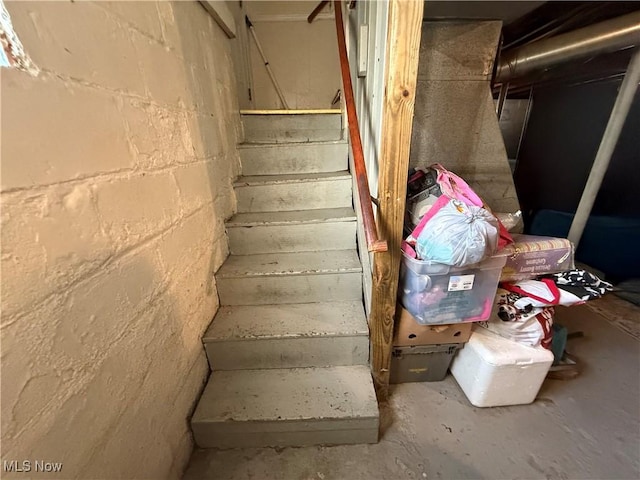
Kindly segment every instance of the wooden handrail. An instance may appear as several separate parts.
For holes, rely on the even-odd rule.
[[[366,169],[353,92],[350,69],[347,54],[344,27],[342,13],[342,0],[334,0],[334,6],[340,63],[344,95],[349,127],[349,131],[354,161],[355,175],[364,227],[368,251],[381,252],[387,251],[387,242],[378,238],[377,228],[375,223]]]

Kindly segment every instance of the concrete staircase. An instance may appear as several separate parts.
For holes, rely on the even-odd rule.
[[[216,276],[221,306],[203,340],[212,373],[191,421],[197,446],[209,448],[367,443],[377,443],[379,415],[368,363],[369,346],[368,329],[362,303],[362,270],[356,250],[356,218],[352,206],[351,177],[347,170],[347,143],[342,139],[341,114],[243,115],[246,143],[240,146],[244,176],[235,185],[239,212],[227,224],[231,254]]]

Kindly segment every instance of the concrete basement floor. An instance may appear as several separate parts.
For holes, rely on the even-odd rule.
[[[196,450],[185,473],[184,479],[318,479],[461,479],[465,478],[516,479],[544,478],[549,479],[640,479],[640,344],[636,338],[605,320],[593,307],[557,308],[556,321],[568,327],[569,331],[583,330],[585,338],[570,340],[568,350],[584,362],[584,372],[577,378],[569,381],[547,380],[534,403],[530,405],[482,409],[471,406],[453,378],[449,375],[444,382],[404,384],[393,387],[390,404],[381,406],[382,435],[379,444],[325,447],[285,448],[257,448],[233,450]],[[627,321],[640,324],[640,309],[629,303],[624,315]],[[600,299],[599,309],[606,308],[605,299]]]

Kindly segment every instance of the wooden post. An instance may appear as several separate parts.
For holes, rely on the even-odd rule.
[[[389,7],[384,100],[383,105],[382,142],[379,171],[378,194],[378,224],[381,236],[388,241],[388,252],[375,252],[373,263],[373,285],[370,324],[372,348],[372,371],[378,399],[383,402],[388,396],[389,377],[394,319],[399,272],[409,156],[412,130],[424,1],[390,0]]]

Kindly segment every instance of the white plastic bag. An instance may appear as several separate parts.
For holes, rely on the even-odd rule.
[[[453,266],[461,267],[478,263],[495,252],[499,236],[498,223],[496,218],[482,207],[470,206],[456,200],[450,200],[428,221],[417,239],[416,250],[419,258]]]
[[[508,339],[527,346],[534,347],[541,345],[546,348],[550,349],[552,334],[553,315],[554,311],[552,307],[547,307],[543,308],[537,308],[529,314],[525,315],[525,319],[512,322],[505,322],[501,320],[492,318],[492,320],[477,322],[478,325],[485,328],[494,333]]]
[[[520,309],[515,306],[520,296],[500,288],[497,291],[494,308],[488,321],[477,322],[477,325],[503,337],[530,347],[541,345],[545,348],[550,349],[552,340],[552,329],[554,314],[554,307],[530,307],[524,310]]]

